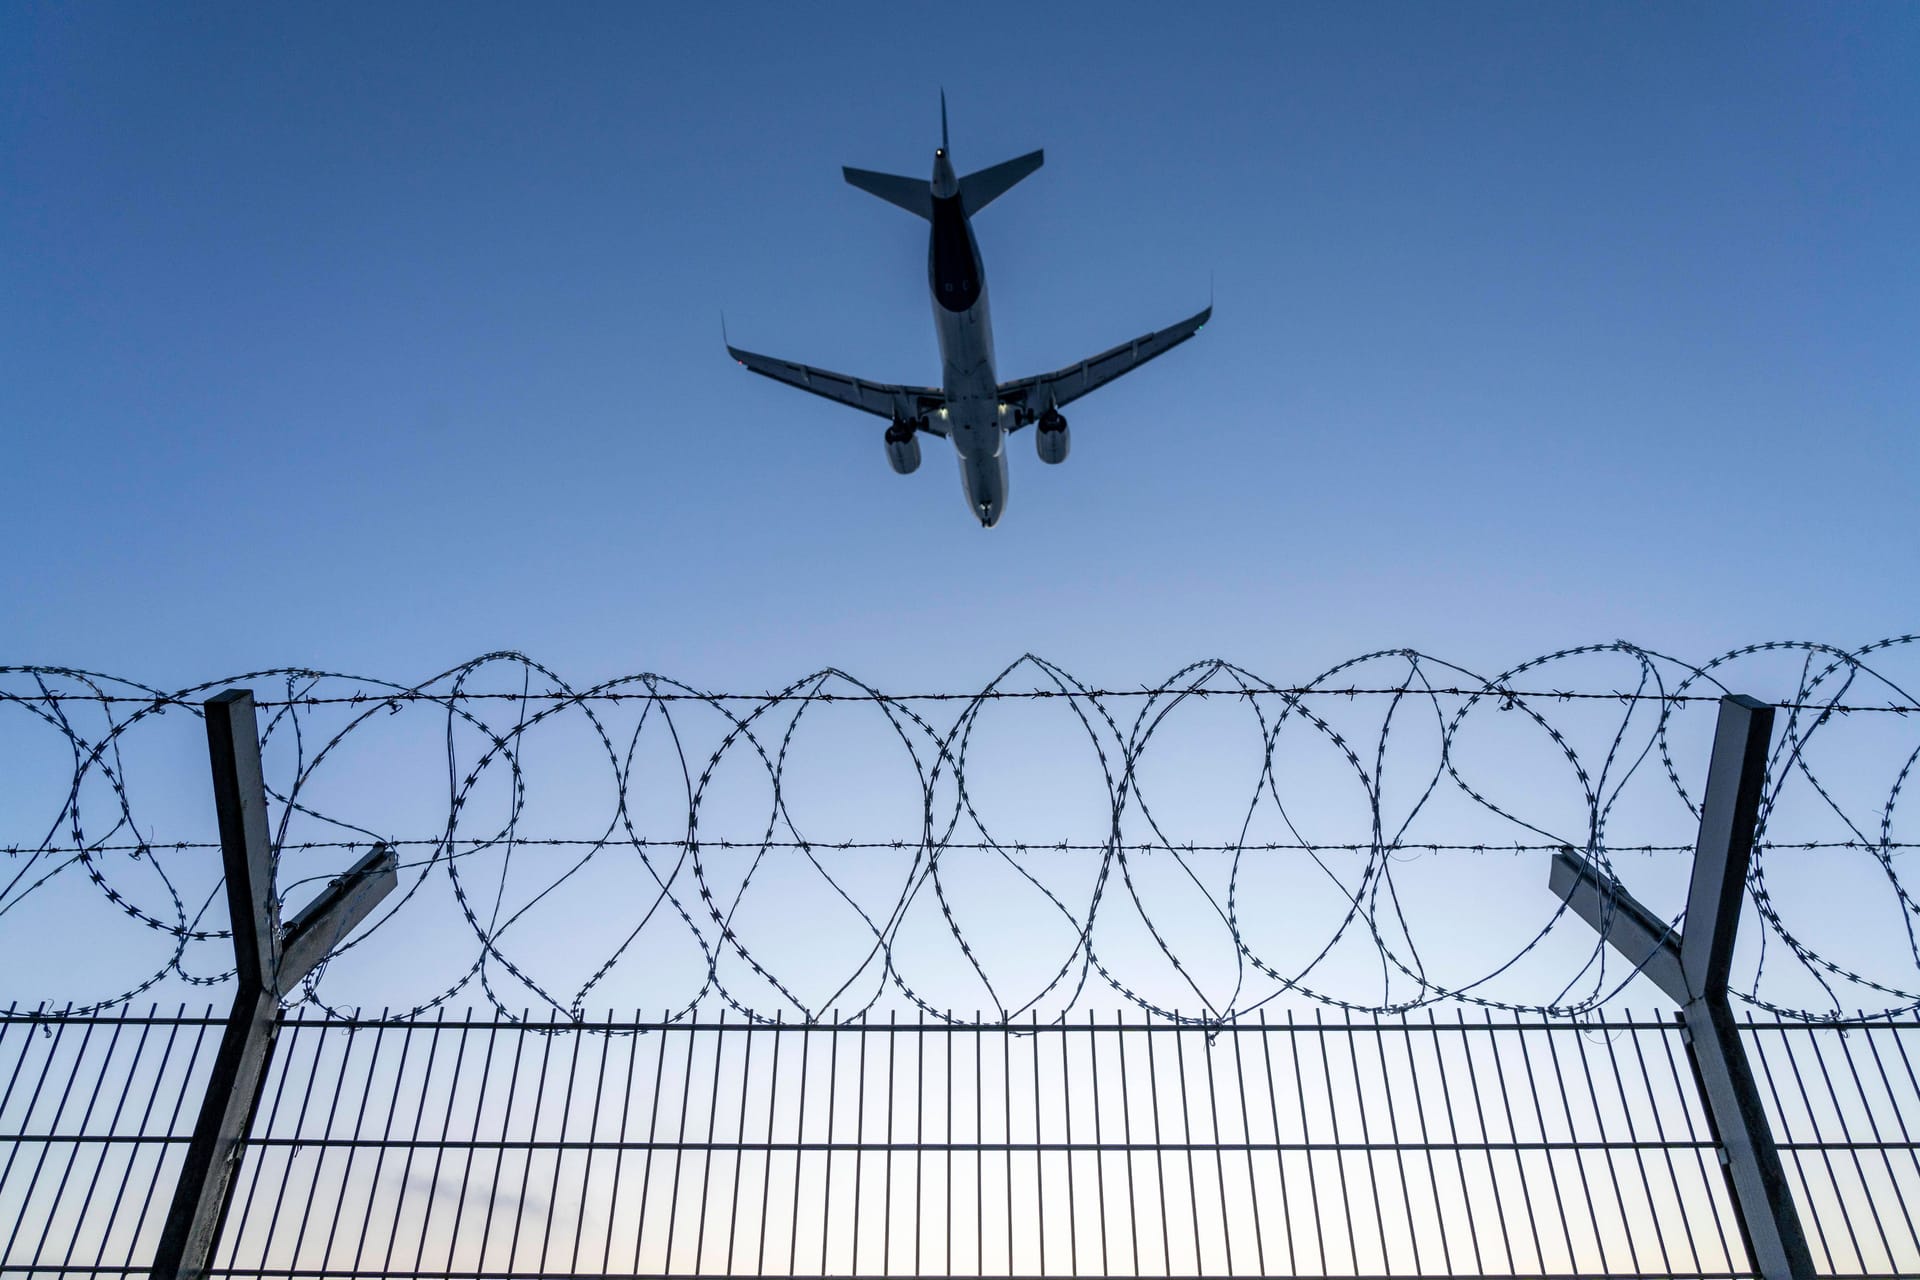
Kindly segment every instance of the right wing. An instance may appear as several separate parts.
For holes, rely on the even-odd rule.
[[[740,364],[751,371],[833,401],[890,420],[926,419],[925,431],[942,437],[947,433],[939,423],[938,412],[946,404],[943,392],[935,388],[873,383],[841,374],[727,346],[728,353]]]
[[[1026,420],[1048,407],[1061,407],[1143,364],[1194,336],[1209,321],[1212,305],[1188,319],[1120,345],[1080,363],[1051,373],[1000,385],[999,400],[1020,407]]]

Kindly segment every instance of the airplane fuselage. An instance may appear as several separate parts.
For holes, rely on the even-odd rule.
[[[1007,495],[1006,416],[999,402],[988,294],[980,254],[949,158],[943,149],[936,152],[929,251],[929,284],[942,360],[945,427],[959,457],[962,483],[970,509],[983,526],[993,526],[1005,509]]]

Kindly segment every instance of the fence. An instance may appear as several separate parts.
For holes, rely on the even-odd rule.
[[[728,1021],[551,1023],[412,1019],[290,1018],[236,1185],[236,1202],[213,1274],[273,1277],[514,1277],[596,1275],[1152,1275],[1742,1277],[1752,1274],[1675,1023],[1666,1019],[1546,1020],[1427,1012],[1402,1018],[1291,1018],[1213,1031],[1116,1018],[1010,1028],[907,1021],[791,1026]],[[77,1017],[10,1014],[0,1026],[3,1259],[11,1276],[123,1275],[147,1270],[223,1018],[121,1012]],[[1905,1117],[1920,1114],[1920,1023],[1883,1021],[1847,1028],[1750,1021],[1742,1027],[1823,1276],[1894,1276],[1920,1272],[1920,1151]]]
[[[1215,662],[1138,693],[1089,689],[1034,659],[1055,689],[988,689],[943,731],[914,709],[950,696],[828,692],[832,671],[765,697],[704,694],[647,675],[581,692],[466,688],[496,654],[421,686],[323,691],[332,677],[289,671],[281,700],[234,689],[200,701],[55,668],[15,669],[35,690],[0,697],[65,739],[73,769],[52,827],[0,891],[0,916],[29,921],[28,953],[116,955],[19,912],[77,887],[171,951],[131,994],[178,980],[235,989],[227,1018],[132,1014],[125,996],[0,1018],[2,1271],[12,1274],[495,1276],[774,1274],[1810,1277],[1920,1274],[1920,1161],[1903,1117],[1920,1099],[1909,1044],[1920,995],[1893,979],[1920,959],[1895,810],[1920,753],[1903,721],[1920,707],[1877,663],[1908,636],[1849,652],[1816,645],[1752,646],[1696,668],[1621,643],[1553,654],[1486,681],[1439,685],[1421,654],[1371,654],[1302,686],[1271,686]],[[977,719],[999,701],[1062,706],[1084,731],[1104,782],[1091,842],[1008,843],[982,814]],[[793,750],[805,715],[847,701],[876,710],[912,765],[917,839],[816,841],[796,817]],[[1258,725],[1258,772],[1237,836],[1206,847],[1168,837],[1164,791],[1149,808],[1141,762],[1174,711],[1219,693]],[[319,782],[347,742],[375,741],[417,706],[445,717],[435,740],[450,788],[443,835],[402,839],[346,817],[392,769]],[[204,722],[219,840],[156,840],[136,810],[131,731],[177,708]],[[571,715],[612,763],[613,815],[596,835],[544,837],[527,830],[529,743]],[[342,970],[392,983],[455,947],[396,921],[432,917],[428,878],[441,871],[480,958],[429,999],[368,1019],[320,993]],[[1485,851],[1485,841],[1412,839],[1423,812],[1527,831],[1513,852],[1549,855],[1493,896],[1399,867],[1407,853]],[[686,794],[682,834],[646,835],[637,759],[651,719],[675,753]],[[1670,858],[1657,910],[1618,878],[1621,823],[1671,833],[1677,813],[1696,838],[1639,847]],[[759,762],[768,817],[758,838],[715,836],[702,822],[728,793],[727,760]],[[1774,705],[1705,691],[1721,664],[1771,653],[1799,663],[1794,694]],[[1597,653],[1631,658],[1640,687],[1589,694],[1525,685],[1548,663]],[[680,996],[656,1021],[595,1021],[585,1009],[614,970]],[[1464,736],[1483,710],[1521,712],[1499,771],[1465,772]],[[1308,838],[1334,784],[1358,788],[1370,837],[1359,844]],[[1438,755],[1410,787],[1388,787],[1389,742],[1405,743],[1411,705]],[[511,929],[519,956],[597,961],[565,1002],[501,947]],[[1276,922],[1316,886],[1339,919],[1317,952]],[[1445,913],[1450,951],[1489,967],[1462,982],[1436,973],[1421,910]],[[1069,945],[1026,949],[1032,986],[1010,1003],[1001,961],[1038,921]],[[1858,750],[1811,762],[1848,716],[1872,725],[1879,777]],[[1525,815],[1554,780],[1575,800],[1577,840]],[[952,975],[978,982],[993,1008],[959,1016],[931,994]],[[1330,677],[1384,657],[1408,663],[1398,684],[1330,686]],[[1337,725],[1339,700],[1374,703],[1369,753]],[[1781,850],[1819,854],[1804,894],[1782,895]],[[1617,1009],[1627,989],[1671,999],[1679,1015],[1637,1020]],[[709,713],[720,736],[696,773],[684,716]],[[1096,855],[1076,891],[1043,862],[1054,852]],[[1328,882],[1289,880],[1258,854],[1297,853]],[[1700,749],[1700,706],[1716,708],[1704,777],[1684,762]],[[472,983],[490,1012],[450,1019],[452,997]],[[313,851],[352,864],[330,879],[293,866]],[[558,948],[524,927],[535,909],[557,912]],[[477,838],[460,826],[495,801],[504,824]],[[1374,967],[1371,1001],[1327,988]],[[1741,914],[1760,936],[1733,977]],[[1102,982],[1124,1003],[1110,1016],[1087,1013]],[[1598,712],[1580,749],[1567,706]],[[151,874],[158,913],[122,888]],[[893,851],[870,868],[822,852]],[[1565,979],[1526,994],[1555,955]],[[1028,740],[1019,749],[1053,778],[1055,761]],[[1251,838],[1264,812],[1292,838]],[[1860,952],[1871,901],[1883,942]],[[541,1003],[512,1015],[501,984]],[[166,822],[203,822],[173,798]],[[875,1022],[890,990],[910,1005]],[[1129,729],[1110,704],[1140,699]],[[488,907],[475,873],[499,877]],[[1303,736],[1322,762],[1287,754]],[[236,968],[205,970],[209,946]]]

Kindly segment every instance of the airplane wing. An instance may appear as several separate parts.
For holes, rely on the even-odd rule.
[[[1194,336],[1210,320],[1212,305],[1188,319],[1120,345],[1080,363],[1057,371],[1000,385],[999,400],[1022,408],[1020,425],[1025,425],[1050,405],[1058,408],[1134,369]]]
[[[742,350],[728,344],[727,351],[740,364],[751,371],[833,401],[889,420],[926,418],[925,431],[944,437],[947,431],[941,426],[936,412],[946,404],[943,392],[936,388],[874,383],[837,373]]]

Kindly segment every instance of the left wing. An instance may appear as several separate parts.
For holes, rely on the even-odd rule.
[[[1059,408],[1153,359],[1197,334],[1211,318],[1212,305],[1188,319],[1120,345],[1080,363],[1058,371],[1001,385],[998,390],[999,401],[1020,407],[1019,425],[1025,425],[1046,408]]]
[[[836,402],[891,420],[927,420],[923,430],[944,437],[947,431],[939,424],[937,411],[946,405],[943,392],[935,388],[875,383],[833,372],[742,350],[728,345],[728,353],[741,365],[754,372]]]

